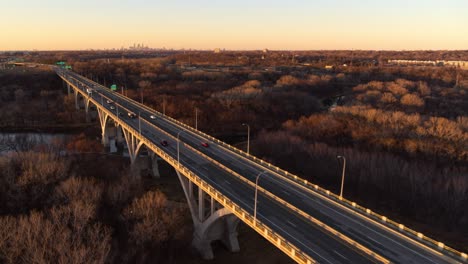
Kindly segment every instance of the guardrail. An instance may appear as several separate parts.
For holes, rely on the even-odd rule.
[[[193,132],[211,140],[231,151],[236,152],[244,157],[261,165],[277,173],[282,176],[294,181],[313,191],[314,190],[319,193],[334,199],[335,202],[341,203],[349,208],[353,209],[361,214],[374,220],[378,220],[394,230],[416,241],[422,242],[426,245],[434,248],[453,257],[466,261],[468,258],[467,254],[459,251],[444,244],[443,242],[437,241],[401,224],[375,212],[356,203],[346,199],[330,191],[297,176],[254,156],[209,135],[175,119],[174,119],[139,103],[138,104],[149,111],[155,112],[160,115],[165,117],[175,123]]]
[[[132,100],[134,104],[136,104],[140,107],[165,118],[173,123],[182,127],[192,132],[219,144],[232,152],[242,156],[290,180],[295,182],[300,185],[331,199],[338,203],[350,208],[359,213],[363,216],[373,220],[377,221],[393,230],[398,232],[407,237],[420,242],[424,245],[431,247],[443,253],[447,253],[448,255],[463,261],[467,261],[468,255],[446,245],[442,242],[438,241],[426,236],[421,233],[407,227],[400,223],[391,220],[384,216],[374,212],[370,209],[361,206],[356,203],[339,196],[332,192],[289,172],[271,164],[222,141],[192,127],[169,116],[163,114],[147,106]],[[125,100],[131,100],[131,99],[118,93],[113,94]]]
[[[316,261],[280,235],[264,224],[259,221],[254,221],[254,217],[247,211],[243,209],[194,173],[188,168],[179,163],[171,156],[163,151],[155,144],[141,135],[132,127],[128,125],[120,119],[111,111],[102,106],[93,97],[89,98],[97,107],[101,106],[102,110],[117,123],[129,131],[141,141],[145,146],[153,151],[181,173],[188,178],[222,205],[227,208],[240,219],[273,244],[289,256],[294,260],[299,263],[309,264],[316,263]],[[73,84],[78,90],[82,91]]]

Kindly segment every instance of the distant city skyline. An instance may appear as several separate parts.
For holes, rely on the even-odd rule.
[[[275,0],[199,1],[180,0],[162,1],[129,0],[71,1],[45,0],[22,0],[12,1],[0,0],[0,8],[2,12],[0,19],[0,51],[15,50],[73,50],[127,48],[138,42],[150,48],[182,49],[198,49],[209,50],[217,48],[232,50],[260,50],[265,48],[273,50],[315,50],[319,49],[332,50],[336,49],[385,50],[445,50],[468,49],[468,0],[415,0],[411,1],[401,0],[384,1],[380,0],[299,0],[279,1]]]

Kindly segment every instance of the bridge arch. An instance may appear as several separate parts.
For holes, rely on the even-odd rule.
[[[193,222],[194,230],[192,246],[197,249],[204,259],[213,259],[214,256],[211,244],[214,241],[220,240],[231,252],[237,252],[240,250],[237,236],[237,227],[240,220],[228,209],[217,203],[213,198],[208,196],[202,189],[198,188],[188,179],[176,170],[178,176],[182,186],[189,207]],[[204,205],[209,201],[210,203],[209,209]],[[194,195],[194,190],[198,189],[198,195]]]

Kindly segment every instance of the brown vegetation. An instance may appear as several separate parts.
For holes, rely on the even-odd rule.
[[[87,176],[86,168],[82,164],[94,162],[94,168],[103,166],[105,159],[93,157],[92,161],[83,158],[78,159],[49,152],[17,152],[4,156],[0,156],[0,262],[11,263],[104,263],[112,262],[113,258],[130,260],[138,256],[137,252],[144,252],[142,243],[154,245],[164,242],[166,244],[178,239],[184,232],[185,221],[180,206],[175,206],[166,200],[164,194],[152,191],[148,192],[127,180],[117,180],[129,177],[126,173],[107,175],[100,174],[96,178]],[[126,250],[122,252],[118,251],[119,245],[125,245]],[[159,253],[159,259],[163,261],[168,255]],[[143,198],[134,198],[143,193]],[[155,255],[151,255],[151,260],[155,260]],[[111,167],[112,163],[104,165]],[[115,237],[116,232],[121,235]],[[120,218],[121,211],[124,217]],[[108,172],[114,173],[113,169]],[[173,245],[174,250],[178,247]]]
[[[466,247],[466,237],[460,236],[454,239],[448,235],[451,231],[455,234],[466,234],[468,225],[468,213],[466,206],[468,199],[468,170],[466,166],[459,166],[441,167],[432,162],[408,159],[373,149],[366,151],[351,148],[333,147],[323,143],[316,143],[291,134],[291,132],[268,132],[260,134],[252,148],[259,157],[267,157],[278,166],[286,168],[310,181],[330,189],[336,193],[339,192],[341,170],[341,166],[336,157],[343,154],[347,160],[345,188],[344,192],[346,197],[394,218],[398,220],[409,218],[418,223],[417,227],[423,226],[424,232],[444,237],[448,241],[460,248]]]
[[[419,66],[414,67],[387,65],[386,59],[468,60],[466,51],[408,51],[402,52],[372,51],[224,52],[217,54],[199,51],[182,53],[173,51],[170,56],[160,57],[161,53],[106,52],[34,53],[29,57],[45,63],[64,58],[73,65],[74,70],[107,86],[125,87],[125,94],[158,110],[193,126],[195,107],[199,111],[198,128],[204,131],[219,136],[245,135],[244,122],[252,126],[252,137],[257,139],[250,150],[283,167],[335,191],[339,185],[340,166],[336,159],[336,155],[345,155],[348,161],[345,196],[398,220],[404,219],[421,226],[424,233],[433,234],[462,249],[466,247],[468,188],[467,170],[468,154],[468,72],[451,67]],[[0,159],[6,177],[0,178],[0,213],[14,215],[15,219],[28,218],[33,210],[41,210],[44,219],[49,219],[49,210],[66,207],[75,208],[83,216],[79,222],[83,230],[96,222],[102,224],[101,235],[108,228],[113,231],[111,249],[107,259],[121,259],[125,262],[145,262],[155,259],[162,261],[160,251],[164,248],[173,254],[178,247],[179,228],[187,225],[185,216],[175,217],[182,211],[157,191],[148,192],[139,181],[119,176],[124,169],[120,163],[105,167],[94,165],[95,160],[74,159],[72,175],[63,176],[62,170],[72,166],[66,163],[62,169],[48,170],[14,157],[10,160]],[[84,114],[74,110],[74,97],[55,94],[54,90],[63,88],[53,80],[53,87],[28,85],[35,75],[26,84],[13,82],[18,76],[10,72],[0,76],[1,83],[7,88],[0,89],[0,99],[3,103],[0,119],[1,126],[82,122]],[[80,135],[66,146],[73,152],[101,152],[99,142]],[[60,168],[54,155],[37,159],[53,167]],[[153,234],[144,234],[144,229],[161,230]],[[48,83],[52,73],[47,73],[41,83]],[[159,216],[169,210],[169,220]],[[325,70],[324,65],[332,65],[333,69]],[[166,260],[173,257],[162,256]]]

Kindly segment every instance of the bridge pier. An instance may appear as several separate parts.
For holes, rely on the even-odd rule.
[[[140,150],[143,145],[143,142],[138,139],[135,135],[125,129],[123,129],[123,133],[126,141],[129,153],[131,164],[134,164]]]
[[[76,90],[74,93],[75,102],[75,106],[76,110],[79,110],[80,109],[79,100],[79,94]]]
[[[68,95],[72,94],[71,93],[71,87],[69,83],[67,82],[66,81]]]
[[[86,100],[85,98],[85,113],[86,121],[87,123],[91,122],[90,106],[90,101],[88,97]]]
[[[107,123],[109,117],[107,113],[99,109],[97,109],[98,113],[98,115],[101,127],[102,139],[102,144],[106,147],[110,146],[109,145],[109,135]]]
[[[153,152],[150,152],[149,156],[151,167],[151,172],[153,177],[156,178],[161,178],[159,170],[158,160],[160,160],[160,157]]]
[[[237,252],[240,250],[237,236],[237,228],[239,220],[232,212],[218,203],[216,201],[213,197],[211,197],[195,185],[187,178],[181,174],[176,170],[189,206],[194,226],[194,231],[192,245],[201,255],[205,259],[213,259],[214,257],[213,250],[210,244],[214,241],[220,240],[231,252]],[[198,190],[198,195],[194,195],[195,189]]]
[[[121,126],[117,126],[116,137],[116,141],[118,144],[122,144],[124,141],[123,134]]]

